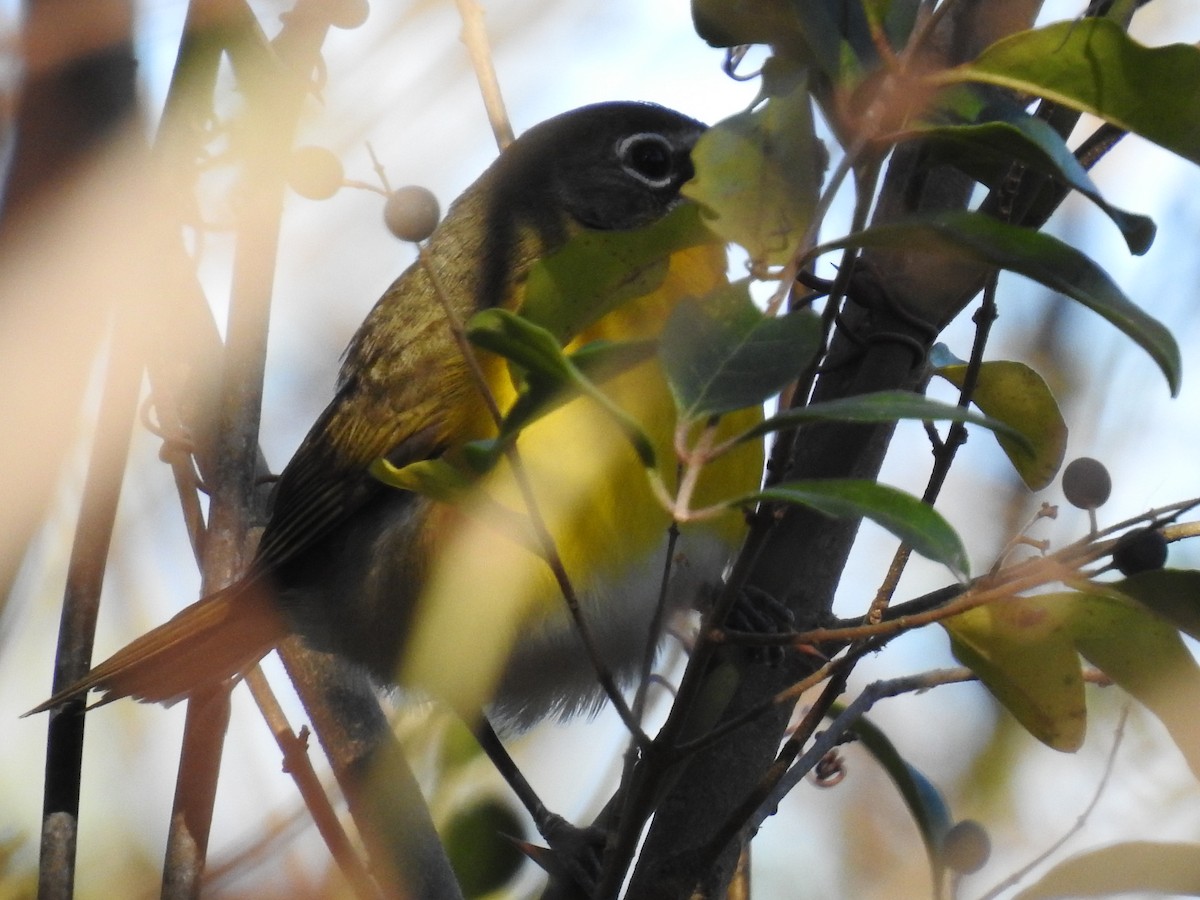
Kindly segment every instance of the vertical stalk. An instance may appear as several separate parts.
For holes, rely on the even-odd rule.
[[[110,344],[105,386],[67,574],[52,690],[61,690],[84,675],[90,667],[99,601],[137,405],[143,365],[140,336],[133,310],[123,307],[118,313]],[[84,702],[81,698],[49,714],[39,875],[39,895],[43,900],[72,897],[79,807],[84,729]]]

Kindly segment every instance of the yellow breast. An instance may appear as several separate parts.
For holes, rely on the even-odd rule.
[[[523,682],[544,678],[550,711],[572,712],[595,678],[574,637],[562,593],[543,554],[529,508],[530,497],[570,581],[615,669],[639,658],[659,590],[670,515],[655,495],[639,458],[609,413],[588,398],[575,398],[523,429],[517,442],[518,462],[501,461],[484,479],[465,510],[444,507],[434,514],[437,532],[447,527],[453,534],[439,544],[405,658],[402,683],[425,685],[463,711],[481,707],[503,672],[523,704],[540,704],[536,685]],[[679,297],[706,293],[724,277],[724,250],[709,246],[676,253],[660,288],[611,312],[573,342],[656,336]],[[663,483],[675,485],[675,406],[657,359],[650,359],[604,383],[603,391],[641,425],[654,445]],[[732,509],[715,519],[684,525],[674,577],[677,595],[718,580],[745,529],[741,513]],[[757,488],[762,468],[762,445],[751,441],[705,468],[693,504],[704,505]],[[725,418],[720,431],[728,436],[749,427],[761,414],[750,409]],[[492,388],[504,409],[516,395],[508,378],[498,378]],[[447,660],[447,646],[459,647],[462,652]]]

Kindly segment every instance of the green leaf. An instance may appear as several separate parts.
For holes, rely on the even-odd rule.
[[[860,423],[880,423],[905,419],[924,421],[951,421],[974,424],[996,432],[1017,445],[1032,449],[1032,443],[1015,424],[975,413],[957,406],[936,401],[908,391],[894,390],[877,392],[811,404],[806,407],[787,410],[770,417],[745,434],[747,439],[813,421],[844,421]]]
[[[682,418],[691,419],[759,405],[795,378],[811,362],[820,346],[821,328],[818,316],[804,309],[781,317],[766,317],[753,305],[746,280],[722,287],[703,298],[682,300],[674,309],[663,330],[659,354]]]
[[[930,779],[904,759],[884,732],[864,717],[853,726],[861,744],[876,760],[894,782],[919,829],[935,874],[941,872],[940,851],[944,837],[954,823],[947,801]]]
[[[564,399],[564,388],[587,396],[604,408],[624,432],[645,466],[651,469],[656,463],[656,454],[652,443],[640,425],[589,380],[564,352],[553,335],[547,330],[507,310],[493,308],[477,313],[467,324],[467,335],[473,343],[521,366],[526,372],[527,388],[500,428],[500,438],[512,437],[538,415],[544,414]],[[597,351],[594,347],[591,356],[585,355],[591,365],[597,365]],[[493,445],[494,452],[498,452],[502,444]]]
[[[1068,627],[1070,611],[1067,601],[1075,594],[1046,594],[1033,597],[1018,597],[973,609],[941,622],[950,635],[953,654],[974,673],[1029,733],[1054,749],[1072,753],[1081,746],[1086,730],[1086,709],[1081,664]]]
[[[794,5],[786,0],[692,0],[691,7],[694,27],[700,37],[713,47],[730,47],[752,44],[802,43],[799,17]],[[836,33],[830,28],[829,34],[836,37]]]
[[[1019,362],[995,361],[981,364],[972,402],[993,419],[1020,429],[1025,442],[1017,443],[1000,430],[996,432],[997,440],[1025,484],[1032,490],[1041,490],[1050,484],[1057,473],[1065,454],[1068,429],[1055,400],[1044,380],[1033,369]],[[966,364],[941,366],[934,372],[959,388],[963,385],[967,368]]]
[[[814,133],[808,94],[803,84],[786,96],[771,98],[757,111],[738,114],[710,128],[700,139],[692,153],[697,177],[683,186],[682,193],[705,207],[707,225],[724,239],[739,244],[760,264],[782,265],[788,261],[810,224],[827,159],[824,148]]]
[[[1002,120],[970,125],[920,125],[901,136],[901,140],[920,138],[931,142],[931,150],[940,160],[952,163],[981,182],[997,187],[1015,161],[1060,180],[1094,202],[1120,229],[1131,252],[1140,255],[1148,250],[1155,236],[1155,225],[1149,217],[1127,212],[1109,204],[1059,134],[1045,121],[1019,110],[1006,111]]]
[[[576,235],[559,251],[533,265],[526,283],[521,316],[545,329],[562,344],[623,303],[651,292],[661,284],[668,270],[668,256],[679,250],[720,241],[701,221],[701,211],[693,204],[683,204],[657,223],[634,231],[583,231]]]
[[[1177,896],[1200,896],[1200,868],[1196,865],[1200,856],[1200,844],[1166,843],[1137,841],[1114,844],[1079,854],[1055,866],[1032,885],[1016,895],[1016,900],[1047,900],[1066,897],[1108,897],[1129,893]]]
[[[844,67],[856,71],[861,67],[854,61],[861,56],[874,57],[865,15],[856,3],[847,5],[844,0],[808,0],[800,4],[791,0],[692,0],[692,17],[697,34],[712,46],[729,47],[751,44],[769,44],[778,56],[785,57],[806,68],[815,66],[832,81],[840,83]],[[901,5],[911,5],[911,0],[905,0]]]
[[[473,344],[505,358],[517,364],[528,373],[558,387],[566,386],[572,382],[572,373],[558,340],[545,328],[507,310],[495,307],[477,312],[467,324],[467,336]]]
[[[1200,572],[1193,570],[1162,569],[1140,573],[1112,584],[1113,589],[1137,601],[1177,628],[1195,639],[1200,640]]]
[[[580,381],[598,385],[642,362],[652,358],[657,350],[657,341],[647,340],[614,342],[599,340],[585,345],[578,350],[566,356],[564,361],[572,386],[581,387]],[[527,379],[527,388],[522,391],[505,416],[498,439],[471,443],[484,450],[485,468],[490,466],[512,436],[572,398],[578,392],[562,389],[562,383],[555,380],[532,377]]]
[[[1200,708],[1200,669],[1177,630],[1144,607],[1113,590],[1078,595],[1072,606],[1069,627],[1078,650],[1085,658],[1146,707],[1162,722],[1185,757],[1194,775],[1200,779],[1200,732],[1195,712]]]
[[[1134,132],[1194,162],[1200,163],[1200,90],[1200,51],[1194,46],[1180,43],[1151,49],[1132,40],[1118,25],[1106,19],[1089,18],[1056,23],[1040,29],[1018,33],[995,43],[972,62],[934,75],[936,83],[984,82],[1043,97],[1098,116],[1123,129]]]
[[[964,581],[969,571],[969,562],[960,538],[946,520],[930,506],[919,499],[895,488],[860,479],[818,479],[785,482],[732,501],[730,505],[746,505],[760,501],[792,503],[805,506],[832,517],[843,518],[865,517],[886,529],[923,556],[947,566],[957,578]]]
[[[957,251],[966,257],[1021,274],[1057,291],[1096,312],[1141,346],[1154,360],[1165,375],[1173,395],[1178,393],[1181,376],[1180,349],[1167,328],[1132,303],[1101,268],[1076,249],[1048,235],[1004,223],[979,213],[951,212],[919,216],[898,223],[870,228],[815,248],[813,255],[851,246],[926,249],[935,252]]]

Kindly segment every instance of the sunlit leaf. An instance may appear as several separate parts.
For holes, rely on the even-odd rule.
[[[1200,93],[1193,88],[1200,83],[1200,48],[1182,43],[1149,49],[1133,40],[1114,22],[1100,18],[1086,18],[1052,24],[1043,28],[1019,33],[997,42],[971,62],[932,76],[938,83],[983,82],[1042,97],[1096,115],[1124,129],[1140,135],[1192,161],[1200,163]]]
[[[905,419],[924,421],[951,421],[974,424],[996,432],[1019,446],[1032,447],[1030,440],[1019,430],[1019,425],[979,414],[907,391],[881,391],[829,401],[813,403],[808,406],[784,411],[768,418],[746,435],[752,437],[814,421],[842,421],[862,423],[880,423]]]
[[[1045,234],[1003,223],[986,215],[968,212],[950,212],[916,217],[898,223],[870,228],[821,246],[814,253],[840,249],[848,246],[922,249],[937,251],[955,250],[970,258],[1024,275],[1067,296],[1101,315],[1144,349],[1161,368],[1174,395],[1178,393],[1181,376],[1180,350],[1169,330],[1130,301],[1105,272],[1090,259],[1062,241]]]
[[[746,280],[720,289],[703,298],[685,299],[675,308],[663,331],[660,348],[663,365],[683,418],[691,419],[759,405],[792,380],[811,362],[820,345],[820,320],[813,312],[804,310],[779,317],[767,317],[753,305]]]
[[[1056,750],[1074,752],[1082,743],[1086,728],[1086,709],[1081,663],[1068,626],[1071,609],[1063,600],[1075,595],[1051,594],[1016,598],[972,609],[942,622],[950,636],[954,656],[973,671],[1010,713],[1035,737]]]
[[[713,126],[700,139],[692,153],[697,175],[683,187],[683,193],[706,208],[705,223],[724,239],[742,245],[756,262],[771,264],[786,264],[810,224],[826,162],[824,147],[814,134],[808,94],[802,85],[786,96],[770,98],[759,110],[738,114]]]
[[[1111,897],[1125,894],[1179,896],[1200,896],[1200,844],[1166,843],[1136,841],[1110,845],[1076,855],[1055,866],[1034,884],[1018,893],[1015,900],[1047,900],[1066,897]]]
[[[762,500],[802,505],[832,517],[867,518],[886,529],[923,556],[947,566],[956,577],[964,580],[969,570],[969,562],[960,538],[946,520],[930,506],[919,499],[898,489],[861,479],[817,479],[786,482],[738,499],[736,505],[744,505]]]
[[[452,773],[472,764],[484,755],[477,737],[466,724],[447,710],[438,710],[437,729],[421,730],[417,743],[423,743],[431,732],[439,735],[436,745],[438,770]],[[405,746],[406,752],[414,748]],[[428,751],[423,745],[420,750]],[[405,734],[411,740],[413,736]]]
[[[1020,429],[1025,441],[1019,443],[1003,432],[996,431],[997,440],[1025,484],[1032,490],[1041,490],[1052,482],[1064,458],[1068,433],[1068,429],[1055,400],[1044,380],[1033,369],[1019,362],[993,361],[981,363],[972,402],[993,419]],[[966,364],[942,366],[934,371],[959,388],[963,385],[967,368]]]

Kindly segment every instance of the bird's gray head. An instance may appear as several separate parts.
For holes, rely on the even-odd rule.
[[[524,133],[502,156],[496,165],[503,201],[519,220],[539,222],[547,214],[564,214],[577,225],[598,230],[625,230],[647,225],[664,215],[680,201],[679,188],[695,174],[689,154],[706,125],[672,110],[647,103],[610,102],[583,107],[549,119]]]

